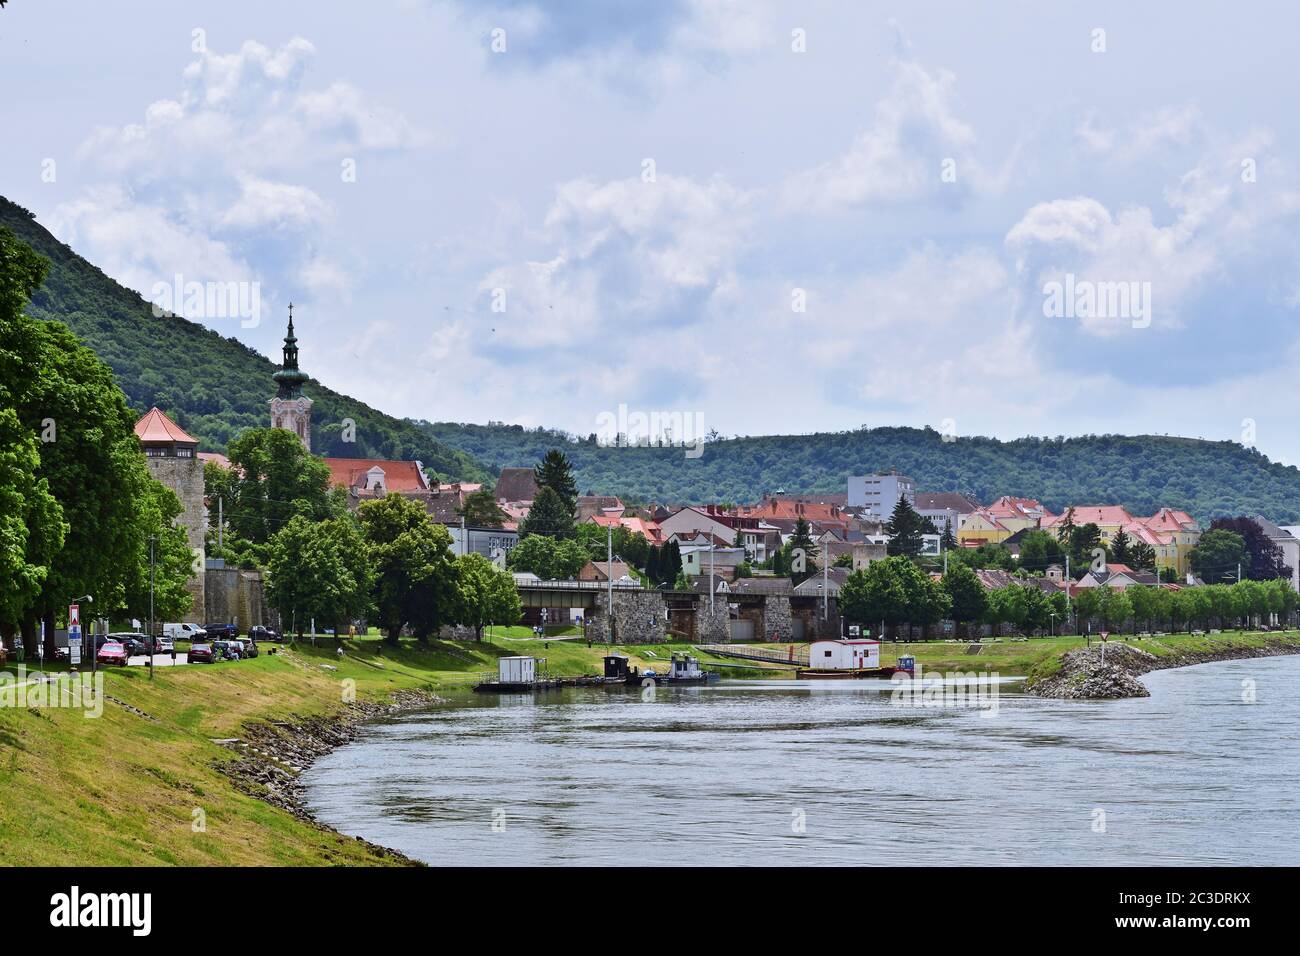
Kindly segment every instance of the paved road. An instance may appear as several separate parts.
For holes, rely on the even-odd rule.
[[[178,654],[173,662],[171,654],[158,654],[153,657],[154,665],[158,667],[183,666],[188,663],[184,654]],[[149,660],[148,655],[137,655],[128,659],[128,666],[146,666]]]

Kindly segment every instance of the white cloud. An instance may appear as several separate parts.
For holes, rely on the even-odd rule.
[[[655,182],[627,179],[598,184],[583,179],[561,185],[545,220],[545,235],[556,251],[550,258],[500,267],[485,277],[478,288],[489,296],[495,288],[505,289],[507,306],[500,324],[508,329],[515,344],[550,345],[579,342],[617,315],[621,324],[636,323],[646,332],[659,325],[684,320],[713,296],[726,297],[750,218],[752,196],[719,179],[701,183],[683,177],[660,175]]]
[[[784,186],[784,203],[792,209],[816,212],[834,211],[871,203],[900,204],[945,198],[960,200],[973,188],[995,188],[1005,181],[1005,174],[991,175],[975,154],[976,137],[973,128],[957,116],[953,101],[955,77],[946,71],[933,75],[913,60],[896,60],[893,65],[894,80],[889,93],[877,102],[872,125],[858,133],[849,149],[837,158],[792,177]],[[956,181],[944,181],[944,164],[951,159]]]
[[[319,195],[307,187],[270,181],[242,174],[239,178],[240,195],[237,201],[227,209],[220,221],[223,227],[245,230],[265,228],[290,228],[314,225],[329,217],[331,208]]]
[[[168,210],[136,202],[118,187],[102,187],[87,191],[80,199],[61,205],[50,223],[55,234],[75,248],[96,250],[91,259],[104,271],[148,297],[156,282],[170,283],[176,274],[198,282],[255,281],[256,272],[226,243],[173,217]]]

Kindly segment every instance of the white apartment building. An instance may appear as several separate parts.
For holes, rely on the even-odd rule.
[[[865,509],[873,516],[885,522],[889,519],[900,498],[906,498],[910,503],[915,504],[915,483],[912,479],[892,472],[863,476],[850,476],[847,481],[847,506],[852,509]]]

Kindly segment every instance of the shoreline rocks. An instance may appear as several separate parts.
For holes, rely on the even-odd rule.
[[[242,792],[283,810],[322,830],[339,833],[316,820],[305,807],[299,776],[323,755],[355,739],[365,721],[427,707],[444,701],[426,690],[396,691],[388,703],[356,702],[333,714],[250,723],[243,727],[243,737],[213,741],[235,752],[237,757],[220,765],[219,769]],[[376,857],[412,866],[424,865],[397,851],[355,837]]]
[[[1123,699],[1147,697],[1151,694],[1138,678],[1152,671],[1218,661],[1277,656],[1300,653],[1300,646],[1279,641],[1272,641],[1262,646],[1231,646],[1215,651],[1189,651],[1160,656],[1123,642],[1109,642],[1106,647],[1104,665],[1101,660],[1100,643],[1066,652],[1059,671],[1030,685],[1027,692],[1035,696],[1058,699]]]

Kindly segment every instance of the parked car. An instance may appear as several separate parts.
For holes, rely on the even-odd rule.
[[[172,638],[164,636],[148,636],[143,639],[144,650],[143,652],[151,655],[170,654],[175,646]]]
[[[239,649],[233,641],[225,640],[215,640],[210,642],[213,658],[215,660],[238,660],[240,657]]]
[[[108,634],[108,640],[121,644],[128,657],[147,654],[149,639],[147,635],[137,632],[120,632]]]
[[[248,637],[256,641],[266,641],[278,643],[283,641],[281,634],[274,629],[260,625],[256,625],[249,629]]]
[[[99,650],[97,656],[97,662],[101,664],[115,664],[123,666],[127,665],[127,653],[123,645],[117,641],[109,639],[105,641],[103,645]]]
[[[229,640],[239,637],[239,630],[236,624],[230,623],[208,623],[203,626],[206,638],[210,640]]]
[[[249,638],[242,638],[237,642],[241,647],[241,655],[245,658],[256,658],[259,654],[259,650],[255,641]]]
[[[213,649],[210,644],[204,643],[192,644],[187,654],[187,663],[212,663],[214,659]]]
[[[163,635],[174,641],[178,640],[201,641],[206,635],[205,629],[201,625],[190,623],[164,623],[163,628]]]

